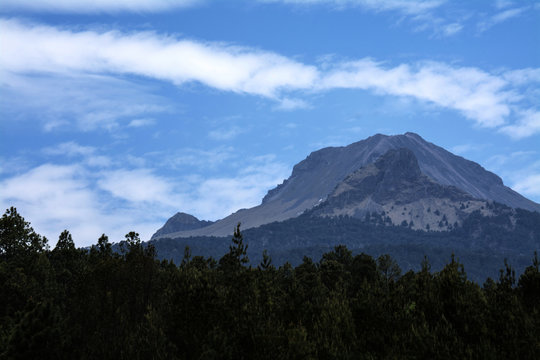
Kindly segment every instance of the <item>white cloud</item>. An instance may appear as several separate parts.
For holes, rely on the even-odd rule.
[[[155,119],[147,118],[143,118],[139,119],[134,119],[129,122],[128,126],[131,127],[141,127],[154,125],[156,123]]]
[[[310,107],[310,106],[307,102],[301,99],[288,98],[284,98],[279,101],[279,105],[275,108],[278,110],[291,111],[289,110],[306,109]]]
[[[102,189],[107,191],[115,197],[132,202],[161,203],[159,204],[174,206],[178,201],[174,199],[171,195],[174,191],[174,187],[170,182],[165,179],[153,174],[149,169],[139,169],[131,170],[121,169],[102,173],[103,174],[98,182],[98,186]]]
[[[509,185],[513,189],[532,200],[540,203],[540,183],[538,182],[540,174],[540,159],[538,155],[538,150],[524,150],[509,152],[504,152],[505,148],[499,150],[504,151],[500,154],[494,155],[487,159],[485,163],[487,169],[494,172],[503,178],[505,184]]]
[[[76,142],[71,141],[69,142],[65,142],[53,147],[48,147],[43,149],[44,153],[48,155],[62,155],[71,157],[74,156],[88,156],[94,153],[96,149],[93,147],[87,146],[83,146],[76,143]]]
[[[502,11],[479,23],[478,26],[479,31],[483,32],[496,25],[506,21],[513,18],[517,17],[523,14],[527,10],[531,7],[522,7],[520,8],[513,8]]]
[[[531,158],[533,159],[537,157],[537,151],[517,151],[507,154],[500,154],[492,156],[486,161],[488,166],[496,173],[500,173],[509,168],[508,164],[509,165],[514,164],[532,164]]]
[[[99,167],[103,168],[113,166],[113,160],[108,156],[101,155],[97,154],[97,148],[89,146],[83,146],[73,141],[69,141],[53,146],[47,147],[42,150],[45,155],[58,157],[71,158],[78,157],[82,158],[81,163],[91,167]]]
[[[234,148],[229,146],[225,147],[220,147],[213,149],[207,149],[203,150],[194,148],[186,148],[180,149],[174,152],[155,152],[148,155],[152,155],[152,163],[171,169],[180,169],[189,166],[193,167],[197,170],[204,169],[208,170],[217,168],[226,162],[229,163],[234,159],[235,152]]]
[[[31,222],[36,231],[48,237],[53,247],[60,232],[67,229],[72,233],[77,246],[87,246],[95,243],[101,234],[105,233],[115,242],[122,240],[124,234],[132,230],[140,233],[142,239],[147,239],[175,212],[184,211],[205,219],[215,220],[226,216],[240,208],[247,208],[259,203],[267,190],[275,186],[289,175],[290,169],[276,161],[273,156],[252,158],[243,158],[240,166],[228,176],[204,176],[193,174],[189,176],[157,176],[157,169],[145,168],[129,168],[119,157],[108,164],[111,169],[95,171],[86,157],[71,165],[44,164],[13,175],[5,174],[0,182],[0,208],[6,209],[14,205],[26,219]],[[76,150],[81,146],[74,143],[67,145],[62,144],[56,148],[71,148]],[[88,158],[100,157],[93,152]]]
[[[47,12],[87,13],[110,12],[128,11],[135,12],[154,12],[170,10],[194,5],[201,2],[201,0],[3,0],[0,10],[4,12],[15,10]]]
[[[4,19],[0,21],[2,56],[0,60],[1,78],[0,82],[4,95],[0,102],[3,109],[15,116],[23,108],[32,115],[45,113],[45,128],[53,129],[57,126],[66,126],[73,117],[81,129],[88,130],[99,128],[118,129],[124,122],[131,126],[148,124],[145,120],[154,113],[169,111],[162,98],[152,95],[152,90],[127,79],[134,76],[169,82],[178,85],[195,82],[220,90],[261,96],[278,102],[278,109],[291,110],[308,106],[302,95],[344,88],[370,91],[383,95],[408,97],[457,111],[481,126],[494,128],[506,126],[503,132],[515,137],[527,136],[527,131],[538,132],[535,118],[527,113],[534,105],[534,88],[523,92],[523,86],[531,87],[538,79],[538,68],[517,69],[499,73],[490,73],[479,68],[454,66],[443,63],[429,61],[391,66],[367,58],[343,63],[333,58],[333,63],[326,62],[318,67],[300,62],[271,52],[222,44],[197,42],[146,32],[122,33],[118,32],[74,31]],[[235,136],[237,131],[209,134],[213,138]]]
[[[98,216],[100,206],[89,187],[89,183],[85,178],[84,170],[78,166],[61,166],[49,164],[44,164],[23,174],[11,177],[1,182],[0,191],[0,203],[3,209],[14,205],[24,217],[31,222],[36,231],[47,236],[53,246],[61,231],[69,226],[72,233],[77,237],[82,238],[83,244],[89,244],[85,241],[91,241],[86,236],[94,230],[95,240],[99,235],[100,220]]]
[[[382,64],[369,59],[364,59],[359,61],[344,64],[329,73],[321,84],[322,88],[330,89],[335,88],[346,88],[372,90],[384,94],[403,96],[411,96],[418,99],[430,102],[443,107],[457,110],[467,117],[474,120],[481,126],[493,127],[503,125],[506,117],[510,114],[509,95],[505,90],[506,82],[498,77],[475,68],[455,68],[442,63],[428,62],[414,66],[404,64],[393,67],[386,67]]]
[[[32,68],[27,69],[26,73],[12,73],[1,64],[3,55],[0,59],[0,89],[2,93],[0,100],[0,114],[14,121],[23,119],[40,122],[46,131],[50,131],[60,128],[73,127],[85,131],[94,130],[100,128],[111,130],[119,129],[122,123],[134,117],[166,112],[169,108],[164,99],[153,94],[152,89],[133,82],[106,75],[86,74],[36,74]]]
[[[233,126],[229,128],[222,128],[213,130],[208,133],[208,137],[215,140],[231,140],[245,131],[241,128],[236,126]]]
[[[496,0],[495,3],[495,8],[500,10],[501,9],[508,7],[513,5],[513,1],[505,0]]]
[[[445,25],[442,30],[445,36],[451,36],[456,34],[462,30],[463,29],[463,25],[459,23],[452,23]]]
[[[428,12],[440,6],[447,1],[444,0],[259,0],[260,2],[273,3],[279,2],[287,4],[302,5],[313,5],[320,4],[333,6],[339,8],[356,7],[360,7],[371,10],[378,11],[398,11],[408,15],[416,15]]]
[[[540,133],[540,111],[534,110],[526,110],[521,112],[522,113],[520,118],[518,122],[511,125],[503,126],[505,127],[500,128],[500,132],[504,133],[510,136],[515,139],[519,139],[523,138],[528,137],[535,134]]]
[[[518,16],[524,12],[524,11],[528,8],[525,7],[521,8],[515,8],[506,10],[495,15],[491,18],[492,22],[494,24],[506,21],[507,20]]]
[[[0,68],[9,73],[23,73],[36,72],[41,73],[72,74],[111,73],[140,76],[168,81],[178,85],[188,82],[198,82],[217,89],[272,97],[281,89],[292,89],[309,87],[317,77],[316,67],[304,65],[277,54],[221,44],[202,43],[188,40],[180,40],[147,32],[124,34],[115,31],[105,32],[86,31],[75,32],[42,25],[27,25],[15,20],[4,20],[0,20],[1,44],[4,54],[0,59]]]
[[[511,70],[504,73],[503,74],[504,79],[510,82],[515,85],[526,85],[531,84],[540,83],[540,68],[524,68],[526,69]]]
[[[228,177],[219,177],[202,180],[198,179],[194,188],[193,197],[188,203],[199,216],[200,218],[214,220],[222,218],[242,208],[249,208],[258,205],[268,190],[274,187],[290,175],[290,169],[286,166],[280,163],[276,162],[272,156],[266,157],[259,157],[251,159],[246,159],[246,165],[240,170],[236,176]]]
[[[476,146],[471,144],[464,144],[460,145],[457,145],[451,148],[451,152],[455,154],[461,155],[475,150],[479,147]]]
[[[309,6],[325,6],[337,10],[343,10],[358,9],[377,13],[382,12],[389,12],[397,14],[396,24],[403,23],[404,19],[410,20],[410,22],[416,25],[412,26],[413,31],[432,31],[434,36],[453,36],[462,30],[463,24],[459,22],[460,20],[445,18],[438,15],[440,11],[448,1],[446,0],[257,0],[262,3],[281,3],[296,6],[308,7]]]
[[[67,229],[73,234],[74,240],[78,246],[87,246],[95,243],[103,232],[116,242],[122,240],[124,234],[133,230],[138,231],[145,240],[162,224],[161,218],[172,211],[173,208],[161,205],[150,207],[137,202],[141,198],[136,188],[131,195],[136,199],[125,204],[118,203],[113,197],[107,196],[96,186],[95,181],[100,175],[86,169],[82,164],[66,165],[44,164],[21,174],[6,178],[0,182],[0,206],[4,209],[14,205],[26,220],[31,222],[36,231],[48,237],[51,247],[55,245],[58,236],[62,230]],[[105,177],[103,181],[111,180]],[[122,184],[127,185],[125,179]],[[120,194],[128,196],[125,192]]]
[[[89,156],[85,159],[84,163],[91,167],[99,167],[104,168],[112,166],[114,162],[113,161],[110,157],[101,155],[97,155],[93,156]]]
[[[523,194],[530,196],[540,197],[540,174],[534,174],[526,177],[516,182],[513,187],[515,190]]]

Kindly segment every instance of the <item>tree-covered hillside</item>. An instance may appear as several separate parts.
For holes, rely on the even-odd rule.
[[[46,239],[37,234],[12,207],[0,218],[0,359],[329,359],[442,358],[537,359],[540,351],[540,267],[537,255],[517,280],[511,266],[504,263],[496,280],[488,279],[482,286],[469,280],[463,267],[454,257],[438,271],[432,271],[427,260],[422,262],[418,271],[403,272],[389,255],[374,257],[361,253],[354,255],[345,245],[329,249],[318,262],[306,257],[295,267],[287,263],[276,267],[267,253],[262,254],[262,261],[256,264],[249,256],[245,239],[237,229],[224,255],[218,259],[194,256],[186,248],[179,264],[158,260],[152,243],[144,246],[136,233],[130,232],[116,253],[105,234],[89,249],[77,249],[69,232],[63,231],[54,250],[48,248]]]
[[[520,274],[530,263],[530,254],[540,249],[540,214],[493,203],[490,210],[495,216],[482,216],[478,210],[467,217],[461,226],[456,226],[450,231],[413,231],[409,223],[391,227],[391,223],[382,213],[372,213],[361,219],[343,216],[335,217],[326,217],[314,216],[316,210],[282,222],[276,222],[244,231],[244,238],[249,245],[248,255],[256,263],[262,260],[262,251],[267,250],[277,266],[289,262],[294,265],[299,265],[305,255],[315,260],[320,259],[323,253],[330,251],[336,246],[344,245],[355,254],[365,253],[375,257],[389,253],[403,269],[419,271],[422,260],[427,256],[434,270],[441,270],[453,254],[464,264],[469,278],[481,283],[488,277],[497,277],[499,269],[506,258]],[[227,253],[230,237],[193,237],[190,238],[162,239],[150,242],[155,246],[159,258],[180,262],[183,256],[184,247],[189,246],[194,255],[220,257]],[[447,226],[441,217],[442,226]]]

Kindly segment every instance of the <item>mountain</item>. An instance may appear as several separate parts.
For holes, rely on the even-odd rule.
[[[336,197],[336,187],[346,188],[347,182],[353,182],[363,175],[354,173],[364,168],[362,171],[374,171],[364,167],[373,164],[390,150],[406,149],[410,152],[406,157],[414,156],[416,164],[411,175],[419,176],[416,190],[410,189],[413,193],[422,188],[422,182],[433,191],[453,191],[457,195],[470,197],[466,205],[462,199],[459,205],[470,212],[482,207],[484,201],[494,201],[511,207],[540,212],[540,205],[529,200],[504,185],[498,176],[486,170],[478,164],[455,155],[440,147],[426,141],[413,132],[401,135],[389,136],[378,134],[361,141],[342,147],[329,147],[313,152],[304,160],[294,166],[291,176],[275,188],[270,190],[259,205],[249,209],[243,209],[207,226],[195,229],[185,229],[167,233],[154,234],[153,238],[167,237],[216,236],[231,235],[236,224],[241,221],[243,230],[278,221],[294,218],[322,203],[330,197]],[[427,200],[415,203],[415,213],[411,209],[399,211],[390,201],[383,204],[366,200],[365,209],[361,210],[361,206],[355,206],[356,212],[379,210],[389,214],[393,223],[399,220],[401,212],[405,213],[402,220],[413,221],[416,229],[433,223],[434,219],[428,220],[429,216],[424,216],[425,220],[415,221],[416,215],[420,216],[419,205],[424,206],[426,214],[429,207]],[[458,216],[452,216],[454,204],[447,208],[441,204],[436,205],[444,208],[446,218],[443,223],[447,222],[452,226],[458,220]],[[433,196],[432,201],[438,202],[437,198]],[[382,183],[379,189],[385,189]],[[412,169],[404,165],[404,169]],[[348,212],[342,209],[343,214]],[[445,186],[453,188],[440,188]]]
[[[185,231],[203,228],[212,224],[214,222],[208,221],[202,220],[202,221],[191,215],[185,213],[179,212],[166,221],[165,225],[157,230],[155,234],[152,237],[152,239],[158,238],[164,235],[182,231]]]
[[[248,246],[248,253],[252,266],[259,263],[265,249],[272,258],[275,265],[288,263],[299,265],[305,256],[317,259],[337,245],[345,245],[354,253],[364,252],[373,256],[390,254],[404,270],[418,270],[425,255],[429,258],[433,270],[441,269],[454,253],[464,265],[468,275],[480,283],[488,277],[496,277],[506,258],[519,274],[530,262],[533,252],[540,249],[540,205],[528,200],[504,185],[499,177],[475,163],[454,155],[412,133],[394,136],[377,135],[345,147],[327,148],[314,152],[294,167],[292,175],[280,185],[269,191],[259,206],[239,211],[215,223],[196,229],[186,229],[170,233],[162,232],[154,236],[152,242],[160,258],[181,262],[184,255],[184,248],[188,245],[193,256],[221,258],[228,250],[231,242],[230,234],[237,222],[242,222],[242,233]]]

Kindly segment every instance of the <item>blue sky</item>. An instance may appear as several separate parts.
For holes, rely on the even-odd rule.
[[[137,230],[145,240],[171,216],[179,210],[213,221],[241,208],[257,205],[265,193],[290,175],[293,166],[313,151],[326,146],[344,146],[377,133],[398,134],[411,131],[500,175],[506,184],[538,203],[540,198],[540,1],[358,0],[258,0],[246,1],[174,0],[3,0],[0,6],[0,206],[16,206],[23,216],[54,245],[61,230],[69,228],[78,246],[93,244],[103,232],[116,242],[128,231]]]

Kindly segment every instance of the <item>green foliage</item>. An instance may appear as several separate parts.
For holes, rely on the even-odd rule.
[[[244,245],[242,232],[241,234],[240,229],[240,223],[238,223],[236,228],[235,228],[232,240],[232,243],[229,247],[229,252],[222,257],[219,262],[221,267],[227,269],[240,269],[242,265],[249,263],[249,259],[247,255],[248,244]]]
[[[535,359],[540,351],[540,263],[535,252],[532,263],[517,280],[514,269],[506,261],[497,280],[488,279],[482,287],[469,279],[462,264],[455,255],[438,271],[433,271],[431,264],[425,256],[416,270],[403,273],[394,258],[383,254],[375,259],[366,253],[355,254],[345,246],[338,245],[324,253],[318,262],[305,255],[296,267],[288,263],[275,267],[268,252],[263,252],[259,267],[248,267],[247,247],[237,225],[228,252],[218,260],[194,255],[187,247],[178,266],[170,261],[157,261],[155,247],[141,242],[138,233],[130,232],[123,241],[123,252],[116,253],[105,234],[89,249],[76,249],[69,231],[63,231],[54,250],[28,244],[41,239],[13,208],[4,216],[11,220],[2,222],[2,234],[11,234],[4,244],[20,244],[4,252],[0,259],[0,358],[113,359],[434,359],[442,358]]]
[[[42,252],[46,249],[47,243],[47,239],[35,233],[29,223],[25,221],[23,217],[18,214],[17,210],[13,206],[7,210],[0,219],[0,258],[15,260],[15,258],[29,254]]]

